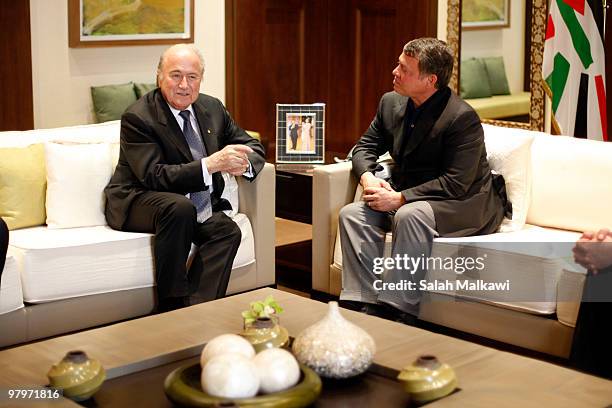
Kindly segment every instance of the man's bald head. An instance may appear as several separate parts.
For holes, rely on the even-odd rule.
[[[200,71],[200,75],[203,76],[205,64],[202,54],[196,46],[192,44],[180,43],[181,44],[176,44],[166,49],[161,55],[158,64],[157,69],[157,73],[158,85],[159,83],[159,78],[163,68],[164,63],[170,55],[176,55],[181,54],[190,53],[196,56],[199,60],[201,69]]]

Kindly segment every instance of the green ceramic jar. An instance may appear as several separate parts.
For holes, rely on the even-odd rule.
[[[457,386],[457,380],[453,369],[447,364],[441,364],[435,356],[427,355],[419,357],[413,364],[404,368],[397,377],[399,381],[403,383],[405,389],[416,403],[422,403],[434,400],[445,396],[451,393]]]
[[[278,324],[278,318],[272,315],[271,317],[259,318],[252,322],[244,324],[244,329],[241,335],[252,344],[256,352],[259,352],[267,348],[282,347],[286,347],[289,342],[289,338],[288,331],[283,327]]]
[[[106,377],[105,371],[99,361],[94,359],[89,359],[85,352],[78,350],[68,352],[64,358],[57,364],[52,366],[47,375],[50,382],[50,386],[54,388],[63,389],[63,395],[76,401],[82,401],[89,398],[100,389]]]

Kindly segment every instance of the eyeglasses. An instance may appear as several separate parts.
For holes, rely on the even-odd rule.
[[[186,78],[187,82],[190,84],[198,81],[201,80],[201,76],[196,74],[188,74],[184,75],[180,73],[176,72],[169,73],[169,77],[173,82],[177,83],[181,83],[183,80],[183,78]]]

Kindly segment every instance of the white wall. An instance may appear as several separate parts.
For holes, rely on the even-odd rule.
[[[168,46],[142,46],[86,48],[68,48],[67,0],[30,0],[31,18],[32,68],[34,115],[34,128],[46,128],[95,122],[92,110],[90,86],[123,83],[131,81],[138,82],[154,82],[156,65],[160,54]],[[195,45],[199,47],[205,58],[206,70],[201,91],[225,100],[225,0],[197,0],[195,6]]]
[[[525,1],[512,0],[510,10],[510,27],[501,29],[471,30],[462,30],[461,60],[474,57],[503,56],[508,80],[511,93],[521,92],[523,89],[524,44],[525,18]]]

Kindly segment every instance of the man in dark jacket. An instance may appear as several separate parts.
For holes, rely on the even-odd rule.
[[[353,172],[365,190],[362,201],[345,206],[340,213],[339,225],[343,258],[343,288],[340,299],[366,303],[365,311],[377,312],[390,306],[402,312],[408,320],[418,313],[419,294],[418,283],[425,273],[425,268],[409,269],[406,264],[381,267],[382,247],[385,232],[391,230],[393,234],[391,257],[425,258],[429,255],[432,241],[437,236],[454,237],[493,233],[503,220],[505,197],[493,187],[492,176],[486,157],[483,130],[478,116],[470,106],[448,88],[454,59],[445,43],[434,38],[420,38],[406,44],[393,71],[393,91],[382,96],[376,115],[369,128],[357,143],[352,158]],[[384,152],[390,152],[394,162],[388,182],[374,174],[383,168],[376,161]],[[406,280],[414,282],[412,289],[390,289],[381,283],[398,283]]]
[[[264,165],[264,151],[261,144],[236,125],[219,99],[199,93],[204,67],[202,56],[192,44],[178,44],[167,49],[160,58],[157,73],[158,88],[144,96],[127,109],[121,120],[121,147],[118,165],[105,191],[107,199],[106,218],[109,225],[118,230],[155,233],[154,250],[159,311],[175,309],[189,304],[191,295],[197,291],[199,299],[210,300],[224,296],[229,280],[232,264],[241,240],[240,228],[221,211],[231,209],[229,202],[221,198],[224,187],[221,171],[253,180]],[[187,271],[186,263],[192,242],[198,246],[198,254]]]

